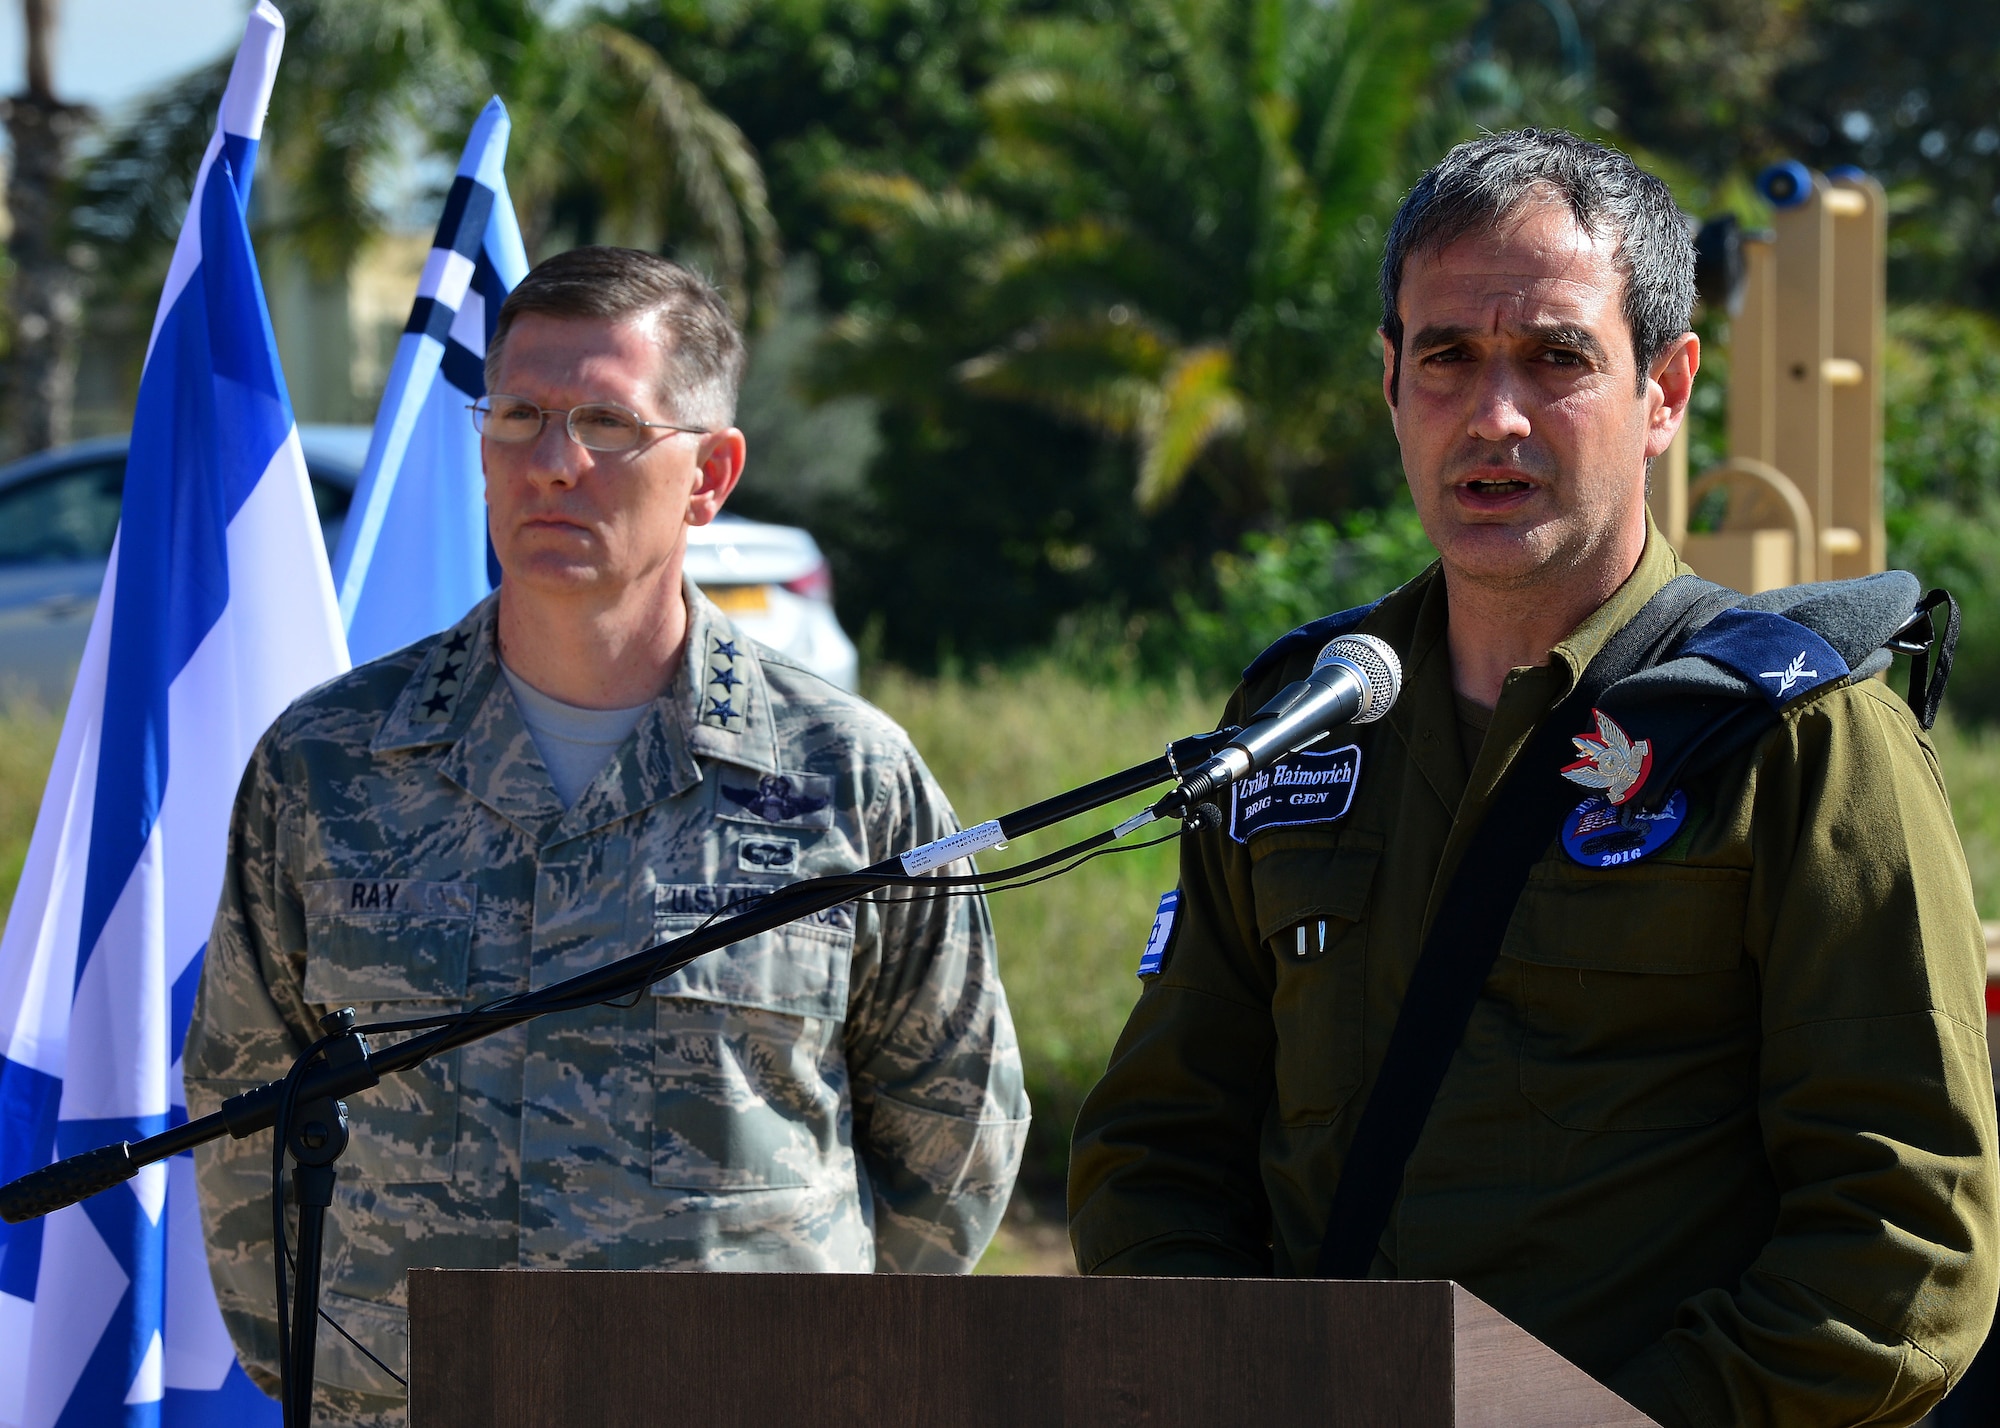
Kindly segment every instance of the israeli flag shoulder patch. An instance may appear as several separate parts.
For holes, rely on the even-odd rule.
[[[1162,970],[1176,923],[1182,893],[1176,889],[1162,894],[1137,971],[1137,977],[1144,978],[1156,975]]]

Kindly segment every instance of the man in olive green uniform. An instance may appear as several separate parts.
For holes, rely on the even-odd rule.
[[[1376,1277],[1456,1279],[1667,1425],[1912,1423],[1956,1380],[1984,1338],[1995,1305],[1996,1158],[1982,1006],[1984,944],[1935,758],[1902,700],[1823,659],[1752,668],[1743,677],[1776,706],[1768,732],[1682,784],[1616,852],[1594,851],[1590,828],[1619,827],[1615,807],[1653,772],[1647,729],[1584,721],[1562,766],[1609,818],[1523,832],[1542,852],[1531,870],[1400,1182],[1367,1272]],[[1646,464],[1665,450],[1683,416],[1700,354],[1690,331],[1693,253],[1665,188],[1620,156],[1559,133],[1493,135],[1455,150],[1413,190],[1392,230],[1383,267],[1385,386],[1415,504],[1442,559],[1369,609],[1311,627],[1255,664],[1224,716],[1240,724],[1342,627],[1377,636],[1402,654],[1407,681],[1394,711],[1380,724],[1336,735],[1352,745],[1351,796],[1297,814],[1245,804],[1228,827],[1185,839],[1178,909],[1162,967],[1148,980],[1104,1077],[1078,1122],[1069,1190],[1078,1265],[1088,1274],[1311,1275],[1413,968],[1462,854],[1536,727],[1593,659],[1684,566],[1647,520]]]
[[[803,877],[854,869],[955,831],[951,810],[902,731],[876,710],[746,638],[681,575],[688,526],[713,519],[743,468],[743,438],[730,424],[743,349],[725,306],[695,275],[647,254],[584,248],[551,260],[524,279],[503,308],[481,421],[492,539],[505,574],[501,589],[449,630],[329,683],[288,709],[257,747],[233,812],[228,871],[184,1059],[192,1114],[284,1072],[329,1009],[354,1005],[364,1022],[434,1014],[554,983],[694,928],[732,904]],[[354,1130],[329,1222],[325,1303],[334,1320],[400,1374],[407,1360],[406,1271],[410,1266],[964,1272],[981,1256],[1009,1196],[1027,1123],[1019,1060],[982,901],[854,902],[709,954],[629,1004],[544,1017],[480,1041],[352,1100]],[[267,1137],[205,1147],[197,1166],[217,1296],[243,1362],[268,1390],[277,1380]],[[317,1343],[322,1421],[400,1422],[404,1405],[396,1381],[328,1330]]]

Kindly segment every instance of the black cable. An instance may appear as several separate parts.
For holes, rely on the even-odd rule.
[[[386,1374],[393,1379],[407,1391],[409,1386],[408,1381],[389,1367],[348,1332],[321,1307],[318,1312],[321,1318]]]
[[[812,880],[821,889],[844,880],[865,886],[872,892],[898,888],[912,889],[907,897],[877,897],[864,893],[853,900],[885,907],[1010,891],[1052,880],[1104,855],[1145,850],[1179,838],[1180,829],[1138,844],[1118,844],[1107,831],[1011,869],[947,877],[878,875]],[[299,1080],[336,1036],[328,1035],[313,1043],[293,1064],[283,1082],[274,1127],[272,1184],[274,1263],[282,1403],[290,1421],[293,1340],[286,1268],[292,1261],[285,1224],[284,1162]],[[465,1012],[352,1027],[354,1034],[430,1029],[506,1018],[509,1004],[525,994],[513,994]],[[537,1008],[538,1015],[598,1005],[633,1007],[652,983],[648,978],[626,997],[571,1001]],[[780,886],[767,893],[731,899],[686,935],[695,935],[742,906],[746,911],[789,889]],[[319,1316],[379,1368],[407,1389],[408,1384],[325,1311],[316,1305]]]
[[[321,1306],[318,1309],[319,1318],[323,1320],[386,1374],[407,1390],[409,1382],[399,1375],[350,1333]],[[297,1274],[295,1257],[286,1249],[285,1258],[294,1275]]]
[[[305,1071],[336,1037],[328,1034],[313,1043],[288,1071],[281,1090],[279,1107],[274,1122],[272,1189],[274,1252],[274,1276],[276,1283],[281,1389],[286,1428],[293,1428],[291,1410],[293,1386],[291,1380],[293,1331],[297,1328],[291,1324],[286,1267],[291,1258],[287,1243],[283,1189],[284,1161],[299,1083]]]
[[[1121,844],[1098,848],[1083,855],[1067,865],[1044,872],[1037,876],[985,889],[954,889],[928,893],[918,893],[906,898],[857,898],[880,906],[893,906],[911,903],[977,895],[982,892],[998,893],[1019,890],[1065,875],[1102,856],[1134,852],[1176,840],[1181,833],[1177,830],[1156,838],[1133,844]]]
[[[1179,837],[1179,830],[1143,843],[1106,846],[1112,835],[1104,831],[1052,853],[1006,869],[946,877],[882,874],[829,875],[809,882],[819,890],[846,882],[874,891],[884,887],[937,888],[937,892],[890,900],[858,896],[855,901],[870,901],[880,906],[1012,890],[1052,879],[1108,853],[1142,850]],[[465,1011],[356,1026],[355,1032],[369,1034],[424,1030],[508,1020],[518,1000],[532,993],[514,993]],[[600,1005],[629,1007],[637,1004],[652,980],[648,979],[629,994],[612,997],[575,998],[536,1006],[536,1015],[558,1013]],[[693,936],[707,929],[718,919],[738,910],[749,910],[806,884],[791,884],[751,897],[731,899],[683,936]],[[672,954],[664,948],[656,960],[665,960]]]

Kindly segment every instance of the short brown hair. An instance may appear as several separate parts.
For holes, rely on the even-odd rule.
[[[715,287],[699,274],[660,256],[635,249],[589,245],[565,251],[535,266],[502,303],[484,363],[488,391],[494,388],[507,335],[515,319],[527,312],[558,318],[620,320],[655,318],[661,325],[665,364],[662,398],[672,418],[718,430],[732,424],[745,361],[744,339],[729,309]]]

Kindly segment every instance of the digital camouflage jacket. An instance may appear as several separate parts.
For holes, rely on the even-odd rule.
[[[965,1272],[997,1226],[1018,1167],[1029,1110],[984,902],[954,898],[884,906],[863,900],[714,952],[654,987],[637,1005],[547,1016],[472,1044],[351,1100],[353,1135],[328,1227],[326,1308],[399,1374],[407,1361],[405,1272],[410,1266]],[[184,1056],[191,1115],[285,1071],[328,1010],[352,1004],[364,1022],[436,1013],[547,985],[692,928],[738,895],[871,863],[955,830],[953,812],[900,728],[873,708],[741,636],[691,585],[687,667],[573,807],[564,811],[497,665],[492,598],[449,631],[349,673],[300,699],[265,734],[244,776],[230,826],[228,870]],[[241,1358],[263,1385],[276,1386],[268,1136],[205,1146],[197,1162],[214,1285]],[[322,1414],[332,1421],[395,1421],[401,1390],[329,1330],[318,1348]]]

